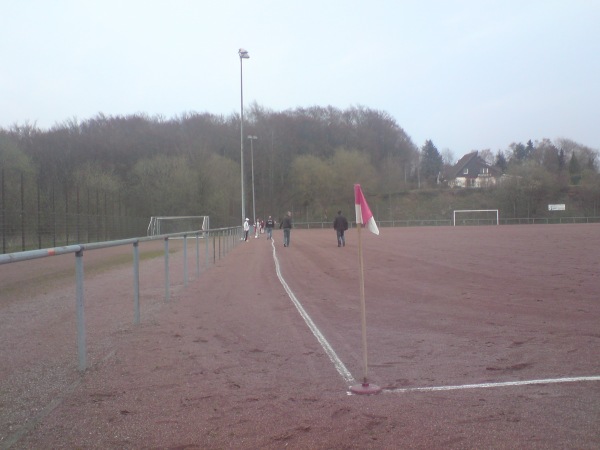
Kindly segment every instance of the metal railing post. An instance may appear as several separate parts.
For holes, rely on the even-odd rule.
[[[86,341],[85,322],[84,299],[83,278],[84,280],[83,255],[83,250],[81,249],[75,253],[76,257],[76,299],[77,321],[77,337],[78,351],[79,371],[85,371],[87,365],[86,358]]]
[[[213,237],[213,264],[217,263],[216,262],[216,237]],[[218,232],[217,233],[218,235]]]
[[[165,301],[169,301],[170,297],[169,276],[169,240],[167,236],[166,238],[164,238],[165,260]]]
[[[209,242],[212,232],[207,232],[207,233],[205,236],[205,269],[208,268],[209,262]]]
[[[200,270],[199,251],[199,233],[196,233],[196,277],[199,278],[200,274]]]
[[[183,243],[184,247],[183,250],[184,266],[183,271],[184,269],[184,287],[187,287],[188,283],[188,271],[187,250],[187,235],[183,235]]]
[[[140,316],[139,293],[139,244],[137,241],[133,243],[133,255],[134,263],[133,267],[134,285],[134,324],[140,324]]]

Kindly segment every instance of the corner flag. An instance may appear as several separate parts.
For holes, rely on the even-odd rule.
[[[379,235],[379,231],[376,223],[372,213],[367,203],[361,188],[360,184],[354,184],[355,201],[356,219],[356,223],[365,225],[373,234]]]
[[[379,231],[371,211],[365,199],[360,185],[355,183],[354,187],[357,230],[357,235],[359,262],[359,274],[361,310],[361,324],[362,330],[363,352],[364,374],[362,383],[350,387],[350,392],[358,394],[376,394],[382,390],[379,386],[370,384],[367,377],[368,369],[366,323],[366,311],[364,285],[364,268],[362,250],[361,229],[364,224],[374,234],[379,235]]]

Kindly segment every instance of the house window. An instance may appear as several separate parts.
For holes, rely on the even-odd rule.
[[[463,174],[466,175],[468,174],[468,168],[466,168],[463,170]]]
[[[489,174],[489,168],[485,167],[484,166],[481,170],[481,173],[484,174]]]

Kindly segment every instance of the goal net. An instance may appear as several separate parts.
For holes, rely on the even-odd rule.
[[[453,226],[462,225],[499,225],[499,211],[496,209],[491,209],[489,210],[453,210]]]
[[[152,236],[184,232],[205,231],[211,228],[210,227],[209,216],[155,216],[151,217],[147,232],[148,236]]]

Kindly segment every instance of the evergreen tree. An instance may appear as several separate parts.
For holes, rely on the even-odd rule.
[[[505,156],[503,152],[499,150],[496,155],[496,159],[495,166],[499,168],[503,174],[504,173],[505,173],[508,167],[508,163]]]
[[[559,172],[561,172],[565,170],[566,166],[566,156],[564,150],[561,148],[559,152],[558,159],[558,164]]]
[[[431,140],[427,140],[422,148],[422,153],[420,166],[421,172],[421,176],[431,187],[437,183],[437,179],[443,167],[443,158]]]
[[[528,140],[525,150],[525,159],[530,159],[533,155],[535,151],[535,149],[532,141],[530,140]]]
[[[511,162],[518,164],[520,164],[527,159],[527,147],[521,143],[516,144],[512,143],[511,146],[513,153],[511,157]]]
[[[573,153],[571,159],[569,163],[569,172],[571,179],[572,184],[573,184],[577,185],[579,182],[581,178],[581,167],[577,158],[574,152]]]

